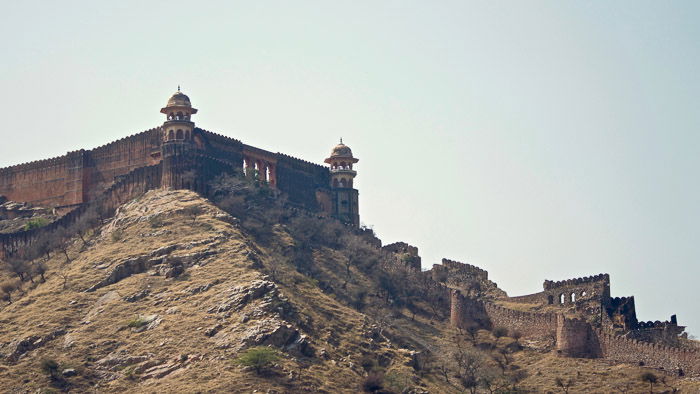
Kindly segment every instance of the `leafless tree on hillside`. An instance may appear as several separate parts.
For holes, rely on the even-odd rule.
[[[12,303],[12,298],[11,294],[17,290],[18,290],[19,286],[18,282],[15,280],[7,280],[0,284],[0,291],[2,291],[4,296],[4,300],[8,301],[8,303]]]

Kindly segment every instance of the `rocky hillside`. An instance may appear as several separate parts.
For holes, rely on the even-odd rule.
[[[382,392],[445,393],[476,392],[563,392],[556,382],[573,385],[569,392],[648,392],[649,384],[640,381],[641,367],[608,364],[603,361],[560,358],[546,344],[521,341],[515,333],[480,330],[462,333],[450,329],[444,304],[408,273],[387,268],[390,257],[382,254],[372,238],[331,221],[308,217],[303,213],[279,213],[272,221],[250,214],[252,205],[228,204],[228,214],[192,191],[153,191],[120,207],[115,215],[86,236],[71,239],[65,252],[56,250],[43,263],[47,272],[26,277],[17,291],[10,288],[0,312],[0,386],[3,392],[140,392],[331,393]],[[278,358],[260,372],[235,362],[248,349],[266,345],[276,350]],[[682,389],[686,392],[700,392],[700,383],[668,377],[654,389]],[[18,282],[10,272],[2,272],[3,283]]]

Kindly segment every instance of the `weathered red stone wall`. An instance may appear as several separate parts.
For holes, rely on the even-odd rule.
[[[14,201],[27,202],[33,205],[55,207],[81,204],[96,197],[113,184],[116,178],[127,174],[137,168],[157,164],[160,160],[159,154],[160,142],[160,130],[155,128],[88,151],[82,150],[72,152],[60,157],[28,163],[0,169],[0,194]]]
[[[31,248],[32,243],[41,235],[54,232],[58,229],[68,227],[81,217],[91,204],[95,204],[101,211],[111,210],[141,194],[149,190],[159,188],[161,183],[161,164],[152,166],[142,167],[135,169],[105,190],[99,199],[94,200],[90,203],[84,204],[50,224],[41,228],[8,234],[0,234],[0,258],[4,258],[9,254],[23,254],[27,248]]]
[[[82,194],[80,190],[81,185],[80,178],[76,179],[76,170],[73,166],[82,164],[74,162],[74,155],[68,154],[60,157],[17,165],[0,169],[0,194],[13,201],[27,202],[33,205],[46,205],[55,206],[76,204],[81,202]]]
[[[125,175],[137,168],[157,164],[161,160],[160,156],[161,136],[160,128],[154,128],[149,130],[124,138],[88,151],[86,167],[83,180],[85,187],[87,200],[93,199],[114,183],[115,178]]]

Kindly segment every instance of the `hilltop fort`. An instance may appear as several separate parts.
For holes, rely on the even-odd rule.
[[[349,147],[341,142],[333,148],[330,155],[325,161],[329,166],[320,165],[279,153],[275,153],[245,144],[238,140],[196,127],[191,117],[199,111],[191,105],[190,98],[179,90],[171,96],[160,111],[167,118],[162,125],[90,150],[80,149],[59,157],[31,162],[0,169],[0,203],[5,200],[37,206],[54,208],[59,213],[73,212],[91,202],[102,199],[124,201],[130,196],[157,188],[187,189],[206,194],[211,180],[222,174],[242,172],[285,194],[290,202],[304,208],[323,213],[355,226],[359,226],[358,191],[352,184],[356,174],[353,165],[358,162]],[[0,236],[0,249],[16,248],[27,241],[32,233]]]
[[[198,112],[185,94],[178,90],[160,111],[166,118],[163,125],[93,149],[69,152],[63,156],[0,169],[0,222],[42,213],[51,217],[51,222],[39,227],[0,232],[0,258],[6,259],[24,255],[42,235],[69,228],[93,208],[115,209],[151,190],[166,189],[160,192],[195,191],[204,196],[211,195],[211,181],[224,174],[239,174],[286,197],[286,202],[296,210],[345,224],[344,230],[361,235],[371,251],[357,246],[344,269],[346,279],[335,287],[345,289],[351,277],[351,262],[359,263],[363,254],[380,256],[381,268],[372,267],[370,278],[382,283],[377,271],[402,272],[406,279],[395,290],[411,281],[423,285],[422,301],[442,310],[443,320],[455,330],[502,327],[522,338],[540,343],[564,357],[603,359],[659,369],[678,376],[700,376],[700,350],[688,344],[686,333],[674,314],[668,321],[641,322],[637,319],[634,297],[612,297],[609,274],[558,281],[544,280],[542,291],[534,294],[511,297],[494,283],[485,269],[447,259],[423,272],[417,247],[401,242],[384,245],[372,232],[359,229],[358,191],[352,183],[357,174],[353,167],[358,160],[342,141],[332,149],[325,166],[247,145],[237,140],[196,127],[191,117]],[[176,249],[176,244],[119,264],[99,286],[106,287],[131,276],[143,274],[154,266],[168,262],[161,255]],[[305,265],[315,257],[306,244],[298,244]],[[244,255],[259,267],[258,251]],[[329,280],[318,284],[324,291],[333,292]],[[197,258],[205,258],[220,253],[212,248]],[[182,271],[188,260],[183,257],[179,260],[178,272]],[[62,232],[59,241],[71,237]],[[223,242],[224,236],[217,236],[217,242]],[[338,232],[330,244],[337,243]],[[333,276],[344,270],[334,269]],[[389,290],[384,297],[389,304]],[[367,294],[364,289],[354,294]]]

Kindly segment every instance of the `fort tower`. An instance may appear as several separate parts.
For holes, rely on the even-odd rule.
[[[192,151],[196,148],[193,141],[194,133],[194,123],[190,118],[198,110],[192,107],[189,97],[180,91],[179,85],[178,91],[171,96],[166,106],[159,111],[167,116],[162,128],[162,141],[161,152],[163,169],[162,186],[168,188],[182,188],[191,189],[193,180],[192,176],[188,176],[191,170],[195,168],[194,158]]]
[[[352,165],[356,163],[360,160],[354,157],[350,148],[341,141],[333,148],[330,157],[326,158],[324,162],[330,164],[330,176],[332,199],[332,215],[342,220],[353,224],[359,227],[358,194],[358,190],[354,189],[353,184],[353,180],[357,174]]]

